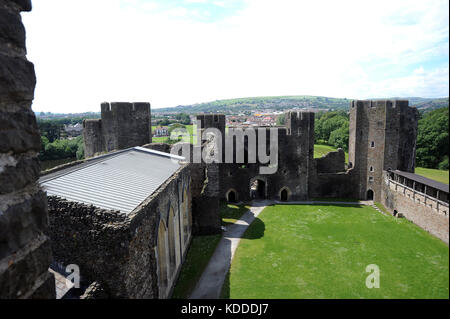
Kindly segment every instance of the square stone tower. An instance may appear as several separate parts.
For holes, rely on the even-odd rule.
[[[415,159],[418,117],[418,112],[416,108],[408,107],[408,100],[353,100],[350,105],[349,166],[352,170],[359,190],[357,195],[359,199],[372,199],[379,202],[381,198],[382,171],[390,169],[414,172],[415,166]]]
[[[101,119],[91,120],[85,120],[83,123],[83,132],[85,147],[85,157],[92,157],[97,153],[108,152],[151,143],[152,139],[151,126],[151,116],[150,103],[144,102],[113,102],[111,103],[105,102],[101,104]]]

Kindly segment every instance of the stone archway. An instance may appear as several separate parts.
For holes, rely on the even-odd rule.
[[[280,190],[279,197],[281,201],[288,201],[291,195],[291,193],[288,187],[284,187]]]
[[[235,189],[230,189],[226,194],[227,201],[231,203],[236,203],[238,200],[238,195]]]
[[[257,199],[261,200],[267,198],[267,183],[265,179],[258,177],[256,177],[250,180],[250,194],[252,199]]]
[[[367,192],[366,199],[369,200],[373,200],[374,198],[374,194],[373,190],[369,189]]]

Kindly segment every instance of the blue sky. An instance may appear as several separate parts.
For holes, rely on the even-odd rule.
[[[33,2],[33,11],[21,14],[27,31],[28,59],[34,63],[37,75],[37,84],[33,106],[34,111],[71,112],[98,111],[101,101],[150,101],[153,108],[166,107],[235,97],[289,95],[317,95],[335,97],[360,98],[406,96],[437,97],[448,96],[449,42],[449,2],[445,0],[381,0],[377,1],[353,0],[329,0],[307,1],[285,0],[154,0],[47,0]]]

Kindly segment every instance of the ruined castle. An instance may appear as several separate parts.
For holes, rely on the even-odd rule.
[[[418,113],[407,101],[397,100],[352,101],[350,107],[350,132],[348,165],[343,150],[329,153],[321,158],[314,158],[314,112],[286,112],[286,125],[274,128],[262,127],[240,131],[225,127],[225,116],[221,114],[202,114],[197,116],[199,135],[198,143],[152,144],[150,104],[141,102],[129,103],[117,102],[101,104],[101,119],[83,121],[86,160],[67,164],[40,174],[37,156],[40,147],[39,134],[31,107],[35,83],[34,67],[25,57],[24,31],[20,18],[20,11],[32,9],[30,1],[0,0],[0,13],[15,24],[17,28],[0,27],[0,36],[5,39],[0,47],[0,82],[8,84],[0,88],[0,225],[0,298],[106,298],[167,298],[171,295],[193,235],[221,233],[219,201],[246,202],[256,199],[266,199],[278,202],[291,202],[323,198],[346,198],[381,202],[392,215],[405,217],[447,243],[449,234],[448,214],[449,202],[448,186],[414,174]],[[80,278],[80,286],[69,290],[63,283],[68,265],[77,265]],[[254,154],[276,157],[275,161],[254,160]],[[195,162],[192,158],[199,153],[205,153],[208,161]],[[277,144],[276,154],[268,154],[272,142]],[[233,147],[233,153],[226,152],[227,145]],[[264,168],[272,170],[270,174],[262,173]]]

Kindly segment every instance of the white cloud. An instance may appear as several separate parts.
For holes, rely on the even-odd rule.
[[[288,95],[303,94],[355,98],[410,95],[431,97],[448,95],[448,20],[448,1],[322,1],[246,0],[246,8],[214,23],[196,22],[195,17],[204,13],[181,7],[163,9],[156,1],[123,1],[117,0],[75,1],[47,0],[35,1],[32,13],[22,14],[27,31],[28,58],[35,64],[38,81],[33,109],[58,112],[98,111],[101,101],[150,101],[153,107],[164,107],[227,98],[266,95]],[[447,58],[443,65],[428,67],[426,62]]]

